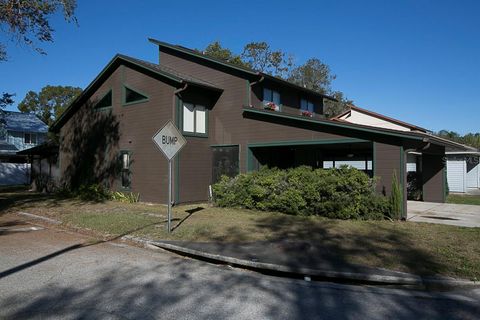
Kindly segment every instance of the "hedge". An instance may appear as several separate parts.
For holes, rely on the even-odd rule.
[[[263,168],[257,171],[239,175],[233,178],[223,176],[219,182],[213,185],[213,199],[216,205],[223,207],[240,207],[265,211],[276,211],[296,215],[316,215],[341,219],[382,219],[386,216],[390,216],[391,209],[388,198],[375,194],[374,188],[375,181],[359,170],[345,166],[338,169],[315,169],[305,166],[284,170],[274,168]]]

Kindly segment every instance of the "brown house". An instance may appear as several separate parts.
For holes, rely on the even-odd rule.
[[[424,169],[424,200],[441,202],[445,200],[444,154],[446,148],[459,146],[455,143],[418,131],[407,132],[329,120],[324,115],[324,104],[331,98],[274,77],[206,56],[196,51],[150,39],[159,48],[159,65],[121,55],[117,55],[53,125],[52,130],[60,134],[60,175],[63,182],[73,186],[87,183],[100,182],[107,183],[111,188],[139,193],[142,201],[167,202],[167,163],[150,138],[171,118],[187,138],[187,144],[174,161],[174,192],[175,202],[205,201],[208,197],[209,187],[222,174],[233,175],[257,169],[264,165],[284,168],[301,165],[309,165],[316,168],[329,168],[348,164],[379,178],[377,190],[387,195],[390,191],[393,171],[406,189],[406,152],[414,150],[423,154]]]

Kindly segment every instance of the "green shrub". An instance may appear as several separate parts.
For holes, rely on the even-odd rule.
[[[112,200],[122,202],[131,203],[135,203],[139,201],[140,195],[141,194],[129,192],[127,193],[116,191],[111,191],[101,184],[94,184],[90,185],[82,185],[77,189],[72,189],[65,186],[57,189],[57,196],[62,197],[74,197],[79,198],[86,201],[95,201],[99,202],[107,200]]]
[[[239,207],[267,211],[277,211],[289,214],[300,215],[319,215],[332,218],[347,219],[382,219],[385,215],[389,215],[390,207],[388,200],[384,197],[379,196],[374,193],[374,180],[359,170],[345,166],[339,169],[318,169],[314,170],[310,167],[302,166],[297,168],[285,170],[264,168],[258,171],[239,175],[233,178],[223,177],[217,184],[213,185],[214,202],[221,207]]]
[[[76,190],[72,192],[73,196],[75,196],[83,200],[90,201],[102,201],[109,200],[110,198],[110,192],[103,185],[99,184],[94,184],[90,185],[82,185]]]
[[[116,201],[130,203],[135,203],[139,201],[139,193],[134,193],[130,192],[126,193],[117,191],[111,191],[110,194],[110,199]]]
[[[394,220],[398,220],[401,219],[402,215],[402,206],[403,198],[402,193],[401,186],[397,177],[395,169],[392,176],[392,182],[390,199],[391,207],[391,213],[390,218]]]

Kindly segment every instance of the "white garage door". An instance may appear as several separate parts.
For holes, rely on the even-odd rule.
[[[466,186],[466,162],[463,160],[447,160],[447,176],[449,191],[452,192],[461,192],[461,193],[465,192]]]

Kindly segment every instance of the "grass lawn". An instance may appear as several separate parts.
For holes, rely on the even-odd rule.
[[[447,196],[447,203],[463,204],[476,205],[480,205],[480,195],[455,195],[451,194]]]
[[[33,194],[22,191],[0,193],[0,214],[22,211],[60,219],[69,226],[88,229],[100,236],[118,236],[127,234],[155,239],[201,241],[239,242],[258,241],[303,241],[320,248],[324,252],[327,259],[337,259],[347,263],[378,267],[424,275],[437,274],[472,279],[480,279],[480,228],[466,228],[451,226],[409,222],[369,221],[348,221],[327,219],[320,217],[309,217],[293,216],[271,212],[261,212],[239,209],[228,209],[212,207],[207,204],[178,206],[174,208],[173,233],[168,235],[165,230],[166,207],[162,205],[131,204],[109,201],[98,203],[86,202],[75,199],[58,199],[38,194]]]

